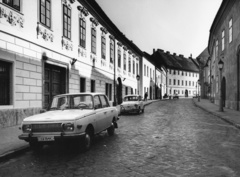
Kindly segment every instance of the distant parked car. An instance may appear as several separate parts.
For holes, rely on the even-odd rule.
[[[179,98],[178,94],[174,94],[173,97],[173,99],[179,99]]]
[[[143,114],[144,110],[144,104],[141,96],[137,95],[128,95],[123,98],[123,102],[120,106],[120,114],[129,113],[136,113],[140,114],[142,112]]]
[[[98,93],[77,93],[73,94],[64,94],[55,96],[52,101],[49,111],[40,114],[25,118],[22,123],[21,130],[22,128],[22,133],[18,138],[28,142],[33,149],[38,150],[45,144],[48,144],[54,142],[68,140],[72,140],[76,142],[86,150],[87,150],[91,147],[94,135],[103,131],[106,130],[110,136],[114,135],[115,130],[118,126],[117,127],[118,113],[116,107],[110,107],[108,99],[104,94]]]

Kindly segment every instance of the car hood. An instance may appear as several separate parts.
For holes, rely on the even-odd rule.
[[[120,105],[125,106],[133,105],[138,104],[140,103],[137,101],[130,101],[128,102],[124,102]]]
[[[66,121],[73,120],[77,119],[82,118],[95,113],[95,111],[93,110],[77,110],[73,109],[71,110],[58,110],[50,111],[43,113],[31,116],[24,119],[24,122],[29,122],[29,121],[33,122],[44,121],[42,122],[60,121]]]

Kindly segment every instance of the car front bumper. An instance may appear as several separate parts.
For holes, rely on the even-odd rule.
[[[120,113],[122,114],[127,113],[136,113],[140,110],[139,109],[138,107],[121,107]]]
[[[78,133],[66,134],[63,132],[59,133],[50,134],[44,133],[24,133],[18,136],[19,139],[24,140],[28,142],[33,141],[39,141],[40,143],[39,139],[42,138],[42,139],[46,138],[46,141],[40,141],[43,143],[58,141],[67,140],[75,139],[84,137],[85,136],[85,132],[81,133]],[[47,138],[51,139],[49,140],[51,141],[47,141]]]

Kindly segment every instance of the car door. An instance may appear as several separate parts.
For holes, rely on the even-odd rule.
[[[100,100],[99,95],[95,95],[94,98],[94,107],[96,115],[96,125],[95,129],[96,133],[98,133],[104,130],[105,126],[104,121],[105,123],[106,112],[102,107],[101,101]]]
[[[110,107],[107,97],[104,95],[100,95],[100,99],[102,106],[104,110],[105,115],[105,119],[104,124],[105,124],[105,128],[108,128],[111,124],[114,112],[113,108]]]

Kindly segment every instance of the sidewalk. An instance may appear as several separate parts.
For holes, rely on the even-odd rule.
[[[219,105],[214,104],[212,103],[207,99],[200,99],[200,101],[199,102],[197,98],[193,98],[193,102],[196,106],[201,108],[206,111],[220,118],[230,124],[240,129],[240,111],[230,110],[232,109],[223,108],[224,110],[224,112],[219,112]]]
[[[8,158],[19,153],[26,151],[29,149],[29,144],[26,142],[22,140],[18,139],[18,137],[21,133],[21,129],[20,131],[19,128],[21,125],[16,125],[18,126],[15,126],[3,128],[0,129],[0,162],[3,160]],[[145,102],[144,101],[145,106],[146,106],[156,101],[161,101],[159,100],[149,100]],[[118,111],[120,110],[120,106],[117,106]]]

